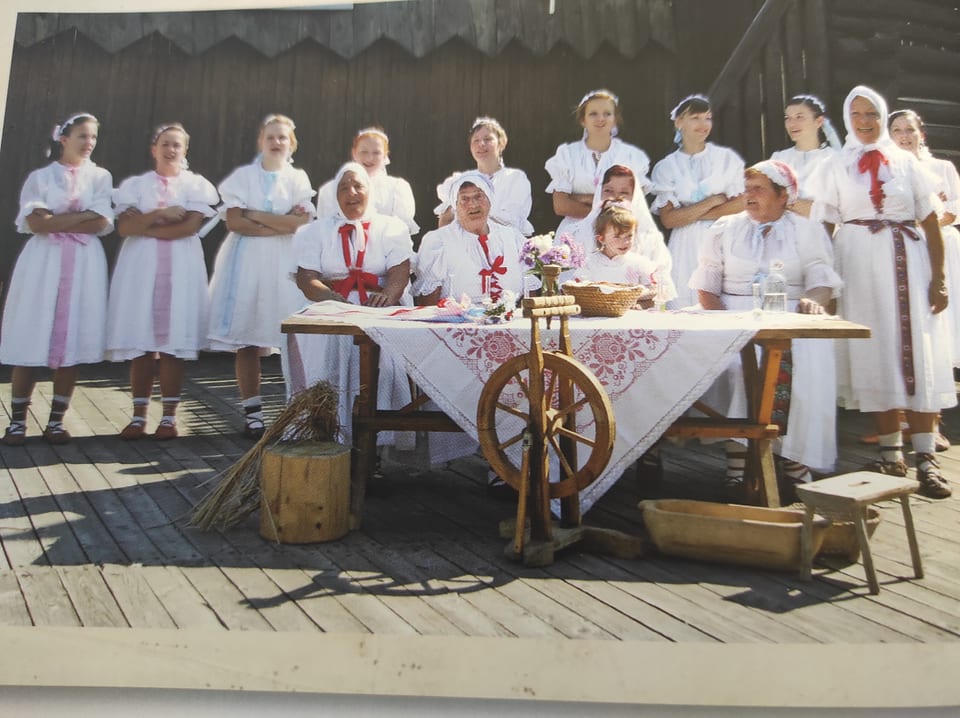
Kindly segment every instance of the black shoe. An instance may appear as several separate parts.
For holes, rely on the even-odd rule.
[[[504,501],[516,501],[518,497],[518,491],[505,482],[496,474],[489,472],[486,490],[488,496],[497,500]]]

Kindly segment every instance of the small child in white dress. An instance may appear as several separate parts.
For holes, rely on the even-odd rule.
[[[633,285],[642,285],[647,288],[639,299],[640,304],[649,306],[656,295],[656,283],[657,265],[650,259],[633,250],[637,227],[637,218],[626,204],[617,202],[605,202],[594,223],[596,246],[595,251],[589,254],[584,267],[577,272],[577,278],[584,281],[617,283]]]

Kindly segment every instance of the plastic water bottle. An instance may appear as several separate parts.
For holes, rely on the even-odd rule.
[[[785,276],[783,272],[783,262],[779,260],[773,260],[770,264],[769,271],[764,281],[764,293],[763,310],[770,312],[785,312],[787,304],[787,285]]]

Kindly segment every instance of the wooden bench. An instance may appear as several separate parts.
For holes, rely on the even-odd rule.
[[[801,537],[801,575],[804,580],[810,580],[811,576],[813,555],[811,537],[812,520],[816,509],[846,515],[853,521],[862,555],[865,571],[871,594],[879,594],[879,585],[873,563],[866,526],[866,511],[868,506],[881,501],[899,498],[901,504],[915,575],[918,579],[923,577],[923,570],[909,502],[909,495],[919,488],[918,482],[868,471],[859,471],[829,478],[796,487],[798,496],[805,505],[805,517]]]

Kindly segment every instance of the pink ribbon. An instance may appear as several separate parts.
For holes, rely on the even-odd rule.
[[[86,245],[91,240],[89,235],[73,233],[55,233],[47,235],[51,241],[59,245],[61,250],[60,263],[60,272],[48,358],[48,366],[55,369],[60,367],[64,361],[69,324],[72,289],[76,259],[76,250],[78,245]]]
[[[157,267],[156,271],[152,305],[154,340],[157,348],[164,347],[169,342],[170,328],[170,317],[172,293],[172,248],[170,240],[154,239],[157,250]],[[166,207],[170,198],[170,188],[168,178],[158,175],[161,186],[158,207]]]

